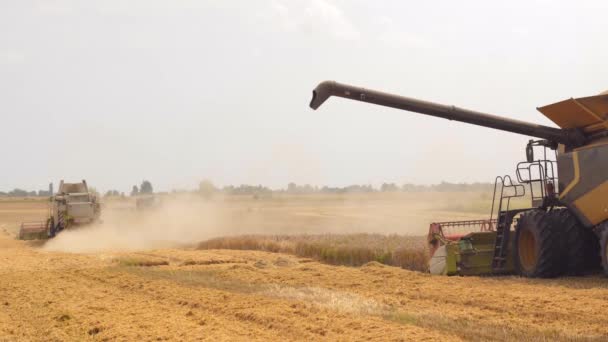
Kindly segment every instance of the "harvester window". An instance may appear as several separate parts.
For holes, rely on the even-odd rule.
[[[69,201],[72,202],[89,202],[89,198],[88,194],[84,194],[86,195],[69,195]]]

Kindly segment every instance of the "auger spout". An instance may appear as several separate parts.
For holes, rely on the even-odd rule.
[[[571,147],[576,147],[585,143],[586,139],[582,133],[576,130],[569,130],[551,127],[522,121],[465,109],[406,97],[329,81],[324,81],[314,89],[310,107],[316,110],[331,96],[335,96],[418,113],[500,130],[545,139],[551,142],[564,144]]]

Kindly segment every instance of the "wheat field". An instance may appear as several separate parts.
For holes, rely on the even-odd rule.
[[[493,277],[435,277],[423,271],[425,253],[423,236],[432,220],[485,218],[485,204],[453,209],[452,200],[485,202],[482,194],[417,194],[283,196],[260,198],[241,196],[203,200],[191,197],[169,199],[155,212],[136,212],[129,201],[107,201],[101,225],[61,233],[56,239],[41,244],[14,240],[19,219],[32,220],[46,216],[45,202],[29,200],[0,200],[0,341],[165,340],[254,340],[537,341],[603,341],[608,333],[599,311],[608,298],[608,282],[601,276],[544,280],[524,279],[513,276]]]

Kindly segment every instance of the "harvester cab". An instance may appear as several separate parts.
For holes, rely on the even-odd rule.
[[[604,271],[608,275],[608,94],[565,100],[537,109],[556,124],[559,128],[545,126],[464,109],[347,85],[331,81],[321,82],[314,90],[310,107],[317,110],[330,96],[335,96],[510,132],[537,138],[529,141],[526,147],[526,161],[518,163],[515,170],[516,181],[509,176],[496,177],[489,219],[432,223],[427,238],[431,256],[429,267],[432,274],[467,275],[516,273],[528,277],[553,277],[565,274],[579,274],[602,264]],[[521,209],[521,203],[512,208],[512,199],[528,195],[532,204]]]
[[[65,183],[62,179],[57,193],[53,195],[49,198],[49,213],[46,221],[36,222],[25,222],[21,224],[21,228],[19,232],[19,239],[27,240],[52,238],[62,230],[93,223],[99,219],[101,212],[101,206],[97,199],[96,194],[90,191],[85,180],[79,183]]]

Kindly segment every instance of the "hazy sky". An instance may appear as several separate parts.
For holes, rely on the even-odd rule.
[[[125,191],[147,178],[160,190],[194,187],[204,177],[220,185],[245,183],[284,187],[289,181],[340,186],[352,183],[470,181],[492,181],[496,174],[512,173],[516,162],[524,159],[526,137],[334,98],[318,111],[308,109],[311,91],[319,81],[329,79],[550,125],[534,108],[570,97],[592,95],[608,89],[607,1],[357,1],[304,0],[282,1],[48,1],[0,0],[0,161],[0,190],[45,188],[49,181],[86,179],[102,191],[113,187]]]

